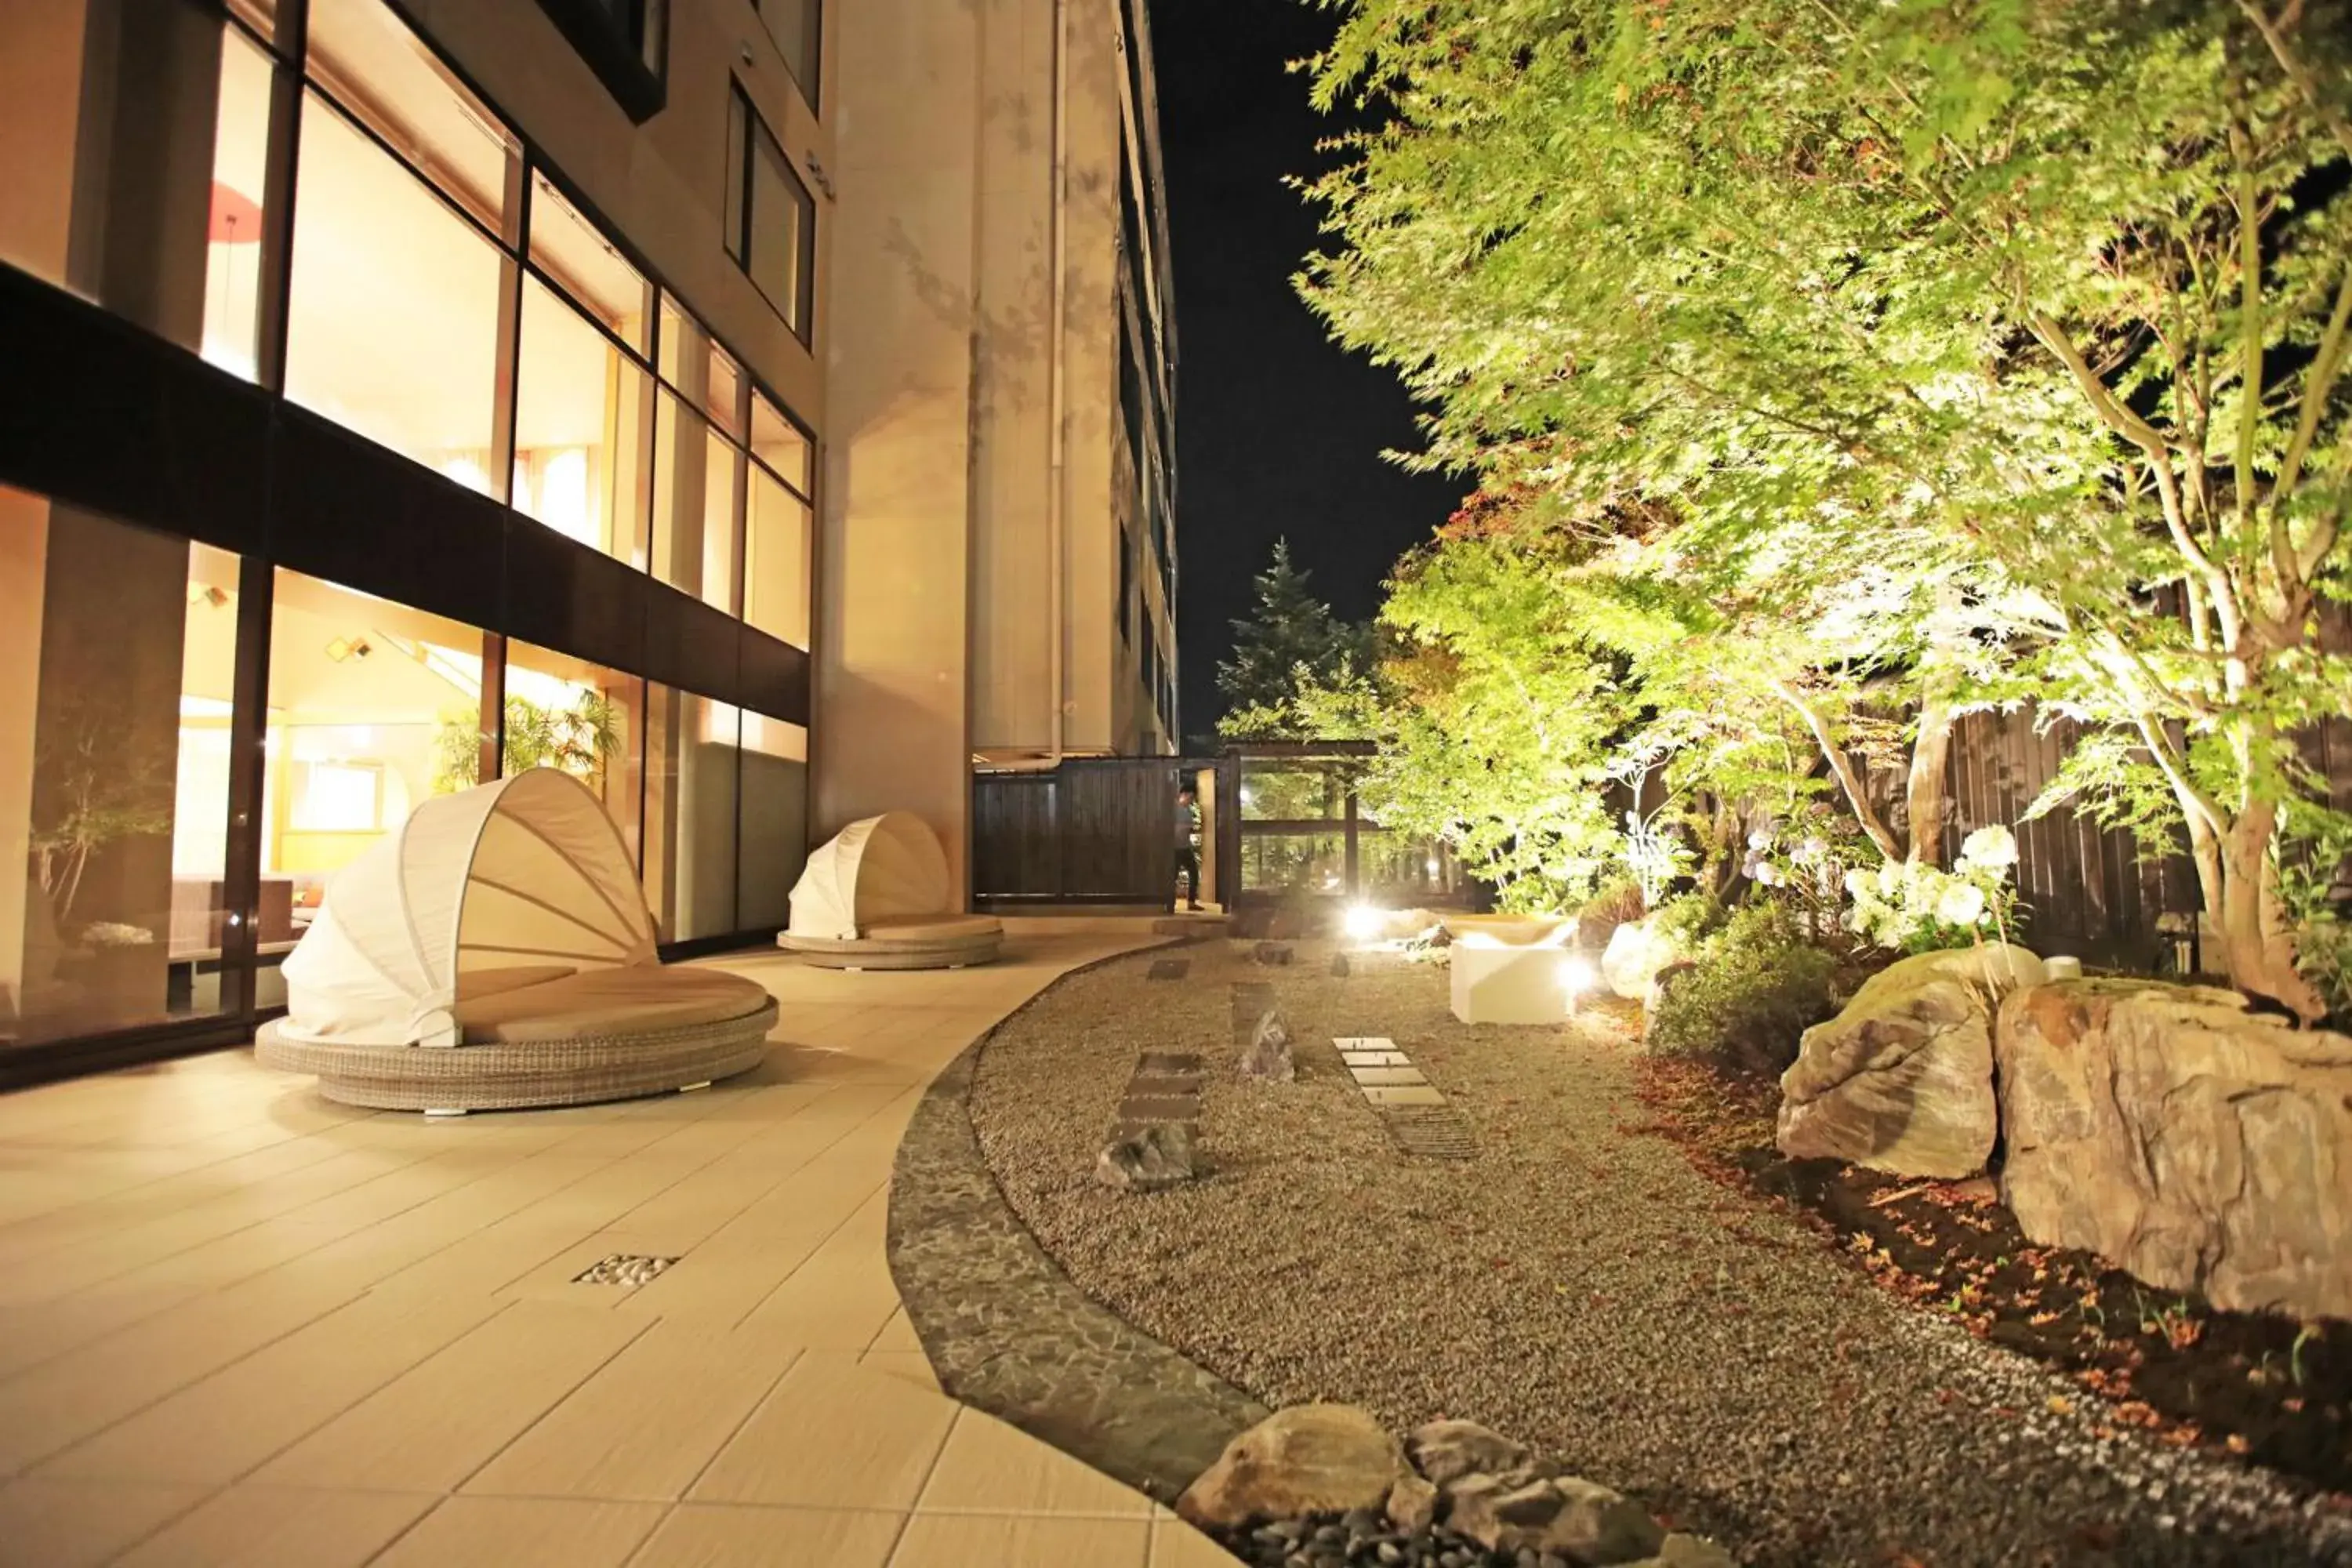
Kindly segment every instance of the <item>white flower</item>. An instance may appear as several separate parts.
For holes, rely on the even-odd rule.
[[[1844,873],[1843,884],[1847,892],[1857,900],[1866,897],[1876,890],[1876,883],[1872,872],[1864,868],[1853,868]]]
[[[1773,841],[1773,833],[1768,828],[1758,828],[1750,833],[1747,841],[1749,848],[1760,850],[1769,848]]]
[[[1770,887],[1779,885],[1783,880],[1778,868],[1769,862],[1759,862],[1753,873],[1754,879],[1762,886]]]
[[[2010,828],[1998,825],[1990,825],[1973,831],[1964,839],[1960,853],[1961,861],[1989,868],[2003,868],[2015,865],[2018,859],[2018,847]]]
[[[1936,905],[1937,918],[1948,924],[1962,927],[1973,927],[1985,912],[1986,903],[1984,893],[1971,883],[1954,881],[1943,890]]]

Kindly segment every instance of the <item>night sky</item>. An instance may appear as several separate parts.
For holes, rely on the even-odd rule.
[[[1213,674],[1230,647],[1229,621],[1249,608],[1251,577],[1264,567],[1276,538],[1286,537],[1316,591],[1349,619],[1370,616],[1391,563],[1444,521],[1469,485],[1460,479],[1407,474],[1380,454],[1417,445],[1412,404],[1392,374],[1331,344],[1288,280],[1318,239],[1315,212],[1281,181],[1323,166],[1315,143],[1339,127],[1310,108],[1306,78],[1286,71],[1286,62],[1313,53],[1335,30],[1334,17],[1297,0],[1153,0],[1151,20],[1167,181],[1179,345],[1178,436],[1179,624],[1182,719],[1188,736],[1207,733],[1221,710]]]

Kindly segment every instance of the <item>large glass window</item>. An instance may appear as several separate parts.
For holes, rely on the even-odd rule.
[[[737,929],[737,816],[740,712],[737,709],[692,693],[656,684],[649,686],[643,873],[647,900],[665,942],[724,934]]]
[[[227,920],[225,889],[238,559],[226,552],[0,487],[0,1047],[221,1012],[221,962]],[[285,908],[264,899],[262,941],[271,946],[288,936]]]
[[[289,397],[484,493],[499,493],[491,476],[501,258],[487,238],[313,92],[302,116],[290,289],[286,392]]]
[[[819,90],[821,0],[758,0],[759,13],[793,79],[813,107],[817,101]]]
[[[266,54],[236,27],[224,29],[207,244],[202,354],[206,360],[250,381],[256,375],[257,309],[264,235],[263,214],[273,68]]]
[[[735,613],[738,462],[737,450],[667,388],[660,394],[656,434],[654,542],[655,574],[661,580],[730,614]]]
[[[530,253],[533,265],[553,278],[576,303],[589,311],[607,331],[639,357],[649,353],[651,286],[609,239],[541,174],[536,177],[530,216]]]
[[[266,910],[274,898],[288,904],[298,932],[323,904],[330,877],[400,826],[418,801],[473,785],[496,773],[497,702],[484,691],[484,637],[472,626],[280,568],[274,575],[261,861]]]
[[[514,507],[561,532],[642,569],[648,565],[647,514],[652,484],[648,448],[654,394],[652,377],[635,360],[534,277],[523,284],[511,497]]]
[[[496,117],[446,70],[422,42],[379,0],[311,0],[309,15],[309,74],[400,156],[496,234],[508,235],[506,204],[509,170],[519,148]],[[298,199],[298,216],[310,199],[308,181]]]
[[[503,773],[509,775],[539,766],[555,767],[579,779],[602,799],[635,864],[640,857],[644,755],[646,722],[645,679],[551,650],[517,643],[509,645],[505,686]]]
[[[754,392],[751,401],[751,450],[753,457],[773,470],[785,483],[804,499],[813,495],[813,454],[807,436],[763,394]]]
[[[812,197],[767,126],[739,87],[730,100],[726,231],[728,252],[740,264],[793,331],[806,341],[813,298],[814,209]]]
[[[790,894],[804,864],[807,848],[807,731],[802,726],[745,710],[740,716],[740,803],[738,855],[738,929],[749,931],[784,926],[790,918]]]
[[[746,544],[744,618],[758,629],[804,650],[810,644],[811,515],[809,507],[765,468],[755,465],[751,469],[751,504]]]

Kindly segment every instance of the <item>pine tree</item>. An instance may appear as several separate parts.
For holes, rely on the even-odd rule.
[[[1368,663],[1368,630],[1343,621],[1307,588],[1308,573],[1293,564],[1286,540],[1276,540],[1268,568],[1255,576],[1256,607],[1249,617],[1233,620],[1233,656],[1217,666],[1217,687],[1226,704],[1219,730],[1230,739],[1312,739],[1298,732],[1295,704],[1303,687],[1328,687],[1344,681]]]

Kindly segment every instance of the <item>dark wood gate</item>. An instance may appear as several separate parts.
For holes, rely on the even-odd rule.
[[[1174,896],[1173,813],[1180,781],[1227,766],[1215,760],[1154,757],[1066,760],[1052,771],[976,773],[972,795],[972,891],[975,904],[982,908],[1020,903],[1171,906]],[[1204,830],[1212,819],[1214,795],[1204,790]]]

